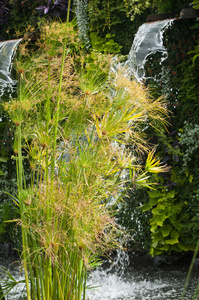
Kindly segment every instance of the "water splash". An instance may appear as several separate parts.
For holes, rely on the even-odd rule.
[[[162,52],[162,61],[167,58],[167,51],[163,44],[163,35],[164,31],[175,19],[168,19],[166,20],[148,23],[145,23],[139,27],[138,31],[135,36],[132,47],[130,51],[128,59],[125,64],[128,70],[128,76],[134,76],[138,82],[143,81],[145,74],[144,67],[146,60],[149,55],[158,51]]]
[[[0,42],[0,98],[4,93],[4,91],[8,88],[13,89],[11,88],[15,85],[16,81],[12,79],[11,73],[13,57],[14,57],[16,49],[19,44],[21,40],[22,39],[15,39],[17,40],[12,40],[4,41]]]
[[[153,260],[149,257],[145,255],[138,255],[132,254],[130,261],[127,253],[118,252],[115,258],[111,262],[107,262],[100,268],[91,272],[88,280],[88,284],[91,288],[86,290],[87,300],[133,300],[159,300],[168,299],[172,300],[181,299],[182,292],[184,287],[184,283],[187,275],[188,265],[187,267],[180,265],[181,266],[170,265],[164,268],[160,269],[155,266]],[[186,294],[186,300],[192,300],[193,296],[198,279],[197,273],[193,273],[191,278],[189,287]],[[120,258],[122,261],[120,264]]]
[[[106,299],[107,300],[128,300],[137,299],[135,300],[142,299],[168,299],[167,297],[172,295],[172,292],[165,294],[164,289],[168,288],[167,284],[166,284],[159,280],[152,282],[149,280],[147,281],[146,279],[142,281],[136,282],[133,277],[127,281],[115,274],[107,275],[106,271],[95,271],[93,276],[95,280],[99,283],[100,281],[101,286],[87,292],[88,299],[102,300]],[[173,292],[175,295],[175,290],[173,287]],[[169,299],[174,299],[173,297]]]

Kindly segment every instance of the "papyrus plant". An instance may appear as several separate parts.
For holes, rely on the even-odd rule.
[[[100,255],[118,247],[117,237],[121,234],[114,219],[114,212],[109,204],[112,200],[119,201],[126,185],[130,188],[136,186],[150,186],[150,172],[159,172],[166,171],[166,167],[160,165],[159,160],[154,160],[150,151],[146,167],[139,165],[138,153],[147,153],[149,149],[142,129],[144,125],[164,123],[166,112],[165,105],[161,99],[154,101],[149,95],[148,91],[138,84],[130,81],[121,74],[109,75],[108,57],[95,52],[86,55],[79,46],[77,36],[71,24],[55,22],[41,26],[41,40],[37,44],[37,50],[24,62],[18,60],[19,88],[18,98],[5,104],[5,108],[9,113],[16,126],[16,135],[14,150],[16,155],[18,182],[18,202],[20,214],[19,222],[22,229],[22,258],[26,281],[27,299],[63,300],[85,299],[87,272],[97,265]],[[23,170],[24,155],[29,158],[32,177],[31,184],[26,182]],[[128,146],[133,143],[134,147],[133,153]]]

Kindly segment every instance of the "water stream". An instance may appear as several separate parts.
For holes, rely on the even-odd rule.
[[[142,81],[145,75],[144,68],[145,63],[148,56],[153,53],[158,51],[162,53],[162,61],[167,58],[167,51],[163,44],[163,35],[164,31],[175,19],[168,19],[166,20],[158,21],[149,23],[145,23],[140,26],[136,34],[134,39],[133,44],[129,53],[128,59],[125,64],[128,69],[128,73],[130,77],[133,76],[135,77],[137,81]]]
[[[11,75],[12,63],[13,58],[15,54],[15,52],[21,40],[22,39],[15,39],[17,40],[12,40],[4,41],[0,42],[0,97],[2,96],[6,89],[6,92],[8,89],[12,91],[12,90],[16,83],[16,80],[13,79]]]

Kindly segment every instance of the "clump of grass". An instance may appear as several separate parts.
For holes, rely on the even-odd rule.
[[[110,199],[120,200],[125,191],[124,184],[128,182],[128,187],[141,186],[151,186],[149,173],[166,171],[165,166],[161,166],[158,160],[153,159],[153,151],[149,153],[146,167],[140,165],[136,153],[150,151],[142,131],[142,126],[148,124],[165,123],[166,109],[162,99],[154,101],[146,90],[137,83],[130,81],[121,74],[117,75],[112,85],[113,76],[110,79],[108,58],[93,51],[87,56],[79,46],[77,35],[71,23],[56,23],[42,24],[41,37],[37,44],[38,49],[23,62],[24,46],[20,63],[18,63],[20,82],[18,98],[6,103],[5,107],[16,126],[15,148],[18,180],[18,198],[23,247],[22,254],[28,300],[33,299],[61,299],[85,299],[87,272],[99,264],[99,256],[118,247],[118,237],[121,233],[114,219],[114,212],[109,204]],[[23,155],[29,156],[32,175],[31,184],[27,185],[23,172]],[[134,143],[134,153],[125,146]]]

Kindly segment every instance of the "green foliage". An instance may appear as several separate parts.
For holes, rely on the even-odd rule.
[[[172,11],[172,0],[165,0],[167,1],[161,0],[155,0],[155,5],[157,6],[157,10],[159,14],[171,13]]]
[[[0,298],[1,300],[5,300],[4,294],[3,291],[1,284],[0,285]]]
[[[4,30],[5,30],[5,34],[7,34],[9,39],[10,38],[21,36],[26,32],[26,27],[27,29],[28,25],[35,25],[38,19],[38,13],[36,10],[37,5],[38,7],[38,3],[37,1],[33,1],[23,0],[25,1],[17,0],[10,0],[7,5],[7,8],[9,12],[8,23]]]
[[[16,222],[10,222],[11,220],[19,218],[19,212],[17,204],[13,200],[12,196],[16,196],[17,190],[16,162],[13,158],[9,158],[6,163],[1,162],[1,168],[4,174],[3,176],[0,176],[0,212],[1,210],[0,217],[1,220],[0,225],[0,243],[9,243],[12,247],[17,249],[21,249],[21,231],[17,225],[16,227]],[[27,183],[31,182],[30,181],[29,166],[28,160],[24,160],[25,175]]]
[[[195,9],[199,9],[199,1],[198,0],[194,0],[192,3]]]
[[[137,18],[133,22],[126,16],[127,10],[123,1],[116,0],[104,1],[106,0],[101,1],[93,0],[88,2],[88,15],[90,28],[90,32],[97,32],[98,36],[104,39],[107,34],[115,35],[114,40],[117,43],[122,46],[122,54],[128,54],[132,45],[134,34],[136,33],[137,29],[141,23],[145,21],[146,17],[145,13],[144,16]]]
[[[7,162],[7,158],[0,157],[0,162]],[[0,175],[4,175],[4,173],[0,168]]]
[[[110,34],[106,34],[105,38],[100,38],[102,37],[98,36],[96,32],[91,32],[90,35],[90,37],[92,48],[98,51],[106,54],[107,53],[116,53],[120,52],[121,48],[123,47],[119,45],[119,44],[115,42],[113,38],[115,37],[115,35],[108,33]]]
[[[189,0],[175,0],[177,1],[171,0],[165,0],[167,1],[161,0],[146,0],[148,1],[140,0],[124,0],[125,4],[127,8],[127,15],[131,17],[132,21],[134,19],[136,15],[138,15],[142,14],[145,10],[150,9],[150,14],[159,13],[159,14],[164,13],[168,13],[172,12],[178,15],[179,15],[181,9],[186,8],[189,4]]]
[[[197,159],[198,159],[199,139],[199,125],[195,124],[194,125],[185,121],[183,131],[179,132],[179,139],[180,143],[183,147],[182,151],[184,152],[180,155],[182,155],[183,165],[183,169],[189,168],[190,163]]]
[[[90,0],[88,3],[88,14],[90,22],[91,27],[91,31],[102,30],[106,29],[105,28],[105,27],[109,27],[113,26],[118,25],[122,22],[117,18],[117,16],[119,12],[122,14],[126,12],[126,10],[123,2],[117,0],[113,0],[107,1],[103,0],[99,2],[98,0]]]
[[[178,219],[178,217],[181,211],[181,207],[177,203],[175,197],[175,191],[169,191],[160,185],[156,190],[148,192],[149,196],[149,202],[142,206],[143,211],[151,210],[152,214],[152,218],[150,219],[151,233],[151,241],[150,253],[152,256],[159,255],[163,253],[170,254],[174,252],[180,252],[190,250],[192,249],[183,242],[179,240],[183,225],[181,223]]]
[[[10,243],[14,247],[18,247],[20,238],[20,233],[16,229],[16,223],[7,223],[4,222],[18,217],[18,212],[17,214],[16,207],[12,200],[12,198],[9,194],[15,195],[17,189],[16,168],[16,162],[10,158],[13,154],[12,148],[14,135],[14,131],[13,126],[8,116],[1,105],[0,118],[0,141],[1,145],[0,150],[0,176],[0,194],[0,220],[1,218],[0,227],[0,243]],[[1,104],[10,98],[6,96],[1,97]]]
[[[143,0],[136,1],[132,0],[124,0],[125,5],[127,9],[127,16],[130,16],[133,21],[135,17],[136,14],[140,15],[144,11],[149,8],[153,8],[154,6],[154,1],[152,0],[147,1]]]
[[[10,201],[10,202],[1,203],[0,206],[0,240],[1,244],[8,243],[9,243],[14,247],[20,247],[20,235],[21,233],[19,228],[17,228],[15,221],[14,223],[13,221],[11,225],[9,221],[10,220],[16,219],[19,215],[19,211],[18,213],[17,208],[15,205],[15,204]],[[14,238],[14,242],[13,240]]]
[[[199,56],[199,45],[195,46],[193,50],[189,51],[188,54],[194,54],[193,59],[193,63],[194,65],[195,61]],[[196,42],[199,43],[199,40]]]
[[[186,237],[189,243],[197,243],[199,229],[197,221],[198,221],[199,200],[198,189],[198,180],[199,176],[198,167],[198,133],[199,128],[198,124],[192,124],[185,121],[183,129],[180,130],[179,134],[179,139],[181,146],[181,160],[180,158],[181,166],[180,172],[184,177],[184,182],[185,180],[184,186],[186,186],[184,195],[184,199],[186,202],[186,208],[187,206],[186,213],[187,217],[186,226],[183,227],[183,233]]]

